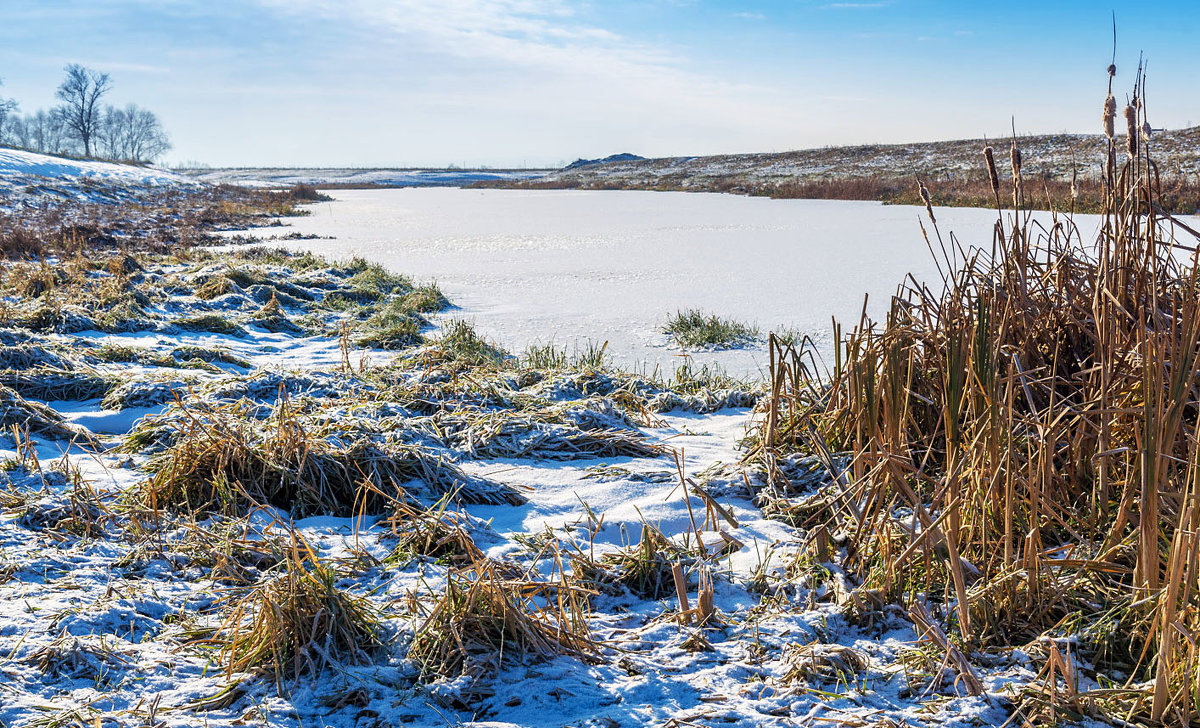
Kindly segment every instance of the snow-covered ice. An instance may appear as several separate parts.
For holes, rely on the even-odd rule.
[[[758,326],[764,334],[789,328],[810,336],[827,352],[831,344],[831,316],[848,326],[857,323],[867,293],[869,314],[880,315],[907,272],[924,281],[936,280],[937,270],[919,224],[928,224],[923,208],[866,202],[772,199],[718,194],[623,191],[405,189],[330,191],[336,202],[311,204],[311,216],[288,219],[289,230],[335,238],[287,241],[289,247],[340,257],[361,256],[422,280],[434,279],[461,309],[451,314],[473,320],[479,331],[519,354],[527,345],[553,343],[568,349],[608,341],[608,351],[621,366],[673,369],[683,352],[659,332],[667,317],[682,309],[697,308]],[[937,207],[938,222],[948,244],[951,230],[963,245],[990,246],[995,211]],[[690,352],[696,361],[711,361],[738,375],[759,375],[767,368],[765,345],[720,352]],[[1097,218],[1076,216],[1087,240]],[[251,231],[266,236],[280,234],[278,229]]]

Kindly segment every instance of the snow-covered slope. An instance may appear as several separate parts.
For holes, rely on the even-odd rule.
[[[232,168],[181,170],[181,173],[198,180],[214,184],[232,184],[256,187],[285,187],[301,183],[315,185],[390,187],[460,187],[482,182],[521,181],[541,178],[548,170],[396,169],[316,168]]]
[[[969,139],[905,144],[830,147],[781,152],[613,161],[560,170],[534,182],[538,186],[638,189],[674,189],[700,191],[726,191],[736,187],[868,177],[920,177],[942,178],[984,174],[982,149],[993,143],[1004,167],[1008,167],[1008,140]],[[1024,172],[1027,178],[1040,176],[1069,181],[1076,169],[1082,178],[1097,175],[1106,154],[1106,140],[1098,134],[1048,134],[1021,137],[1018,141],[1024,156]],[[1188,176],[1200,173],[1200,127],[1154,133],[1152,147],[1156,162],[1164,176]],[[1118,147],[1124,149],[1123,136]]]
[[[13,209],[30,204],[40,204],[46,201],[72,201],[106,203],[119,203],[160,191],[199,186],[198,182],[178,174],[155,168],[105,162],[77,160],[0,147],[0,210]]]

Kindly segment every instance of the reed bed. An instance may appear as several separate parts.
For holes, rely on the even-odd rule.
[[[1117,144],[1111,68],[1105,123],[1108,140],[1102,225],[1094,243],[1086,244],[1069,214],[1034,220],[1015,142],[1009,151],[1011,176],[998,173],[993,149],[985,157],[997,219],[989,246],[967,250],[940,232],[930,205],[927,237],[945,275],[942,287],[927,287],[911,280],[899,288],[881,324],[864,318],[841,341],[831,371],[819,372],[803,350],[771,340],[771,391],[760,432],[764,465],[778,478],[777,456],[798,450],[815,453],[830,467],[832,482],[810,521],[850,539],[842,563],[863,585],[921,614],[932,605],[931,626],[951,636],[942,644],[949,660],[1057,637],[1073,640],[1077,656],[1094,664],[1102,690],[1069,697],[1073,711],[1183,726],[1196,720],[1200,685],[1200,654],[1192,637],[1200,625],[1200,267],[1185,226],[1165,212],[1144,103],[1144,75],[1139,71],[1127,113],[1127,139]],[[1021,703],[1027,721],[1045,718],[1033,703]],[[847,451],[850,465],[838,468],[832,455]],[[1063,706],[1063,695],[1051,690],[1051,702]]]

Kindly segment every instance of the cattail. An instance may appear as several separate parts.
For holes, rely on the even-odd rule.
[[[1114,78],[1117,70],[1115,64],[1110,64],[1107,69],[1108,74],[1110,78]]]
[[[999,177],[994,157],[994,151],[992,146],[989,145],[984,148],[984,153],[991,186],[994,194],[998,196],[999,188]]]
[[[1022,197],[1021,170],[1022,159],[1020,150],[1017,146],[1014,137],[1010,149],[1010,158],[1013,176],[1013,188],[1012,195],[1014,208],[1020,208]]]
[[[1124,110],[1124,114],[1127,124],[1127,151],[1130,158],[1136,157],[1138,152],[1138,141],[1139,129],[1137,121],[1137,112],[1135,106],[1131,104],[1126,106]]]
[[[1103,119],[1104,133],[1109,140],[1114,140],[1115,134],[1116,100],[1110,92],[1104,102]]]
[[[1142,137],[1143,141],[1148,142],[1151,140],[1152,132],[1152,128],[1148,121],[1145,121],[1142,126]]]
[[[1071,181],[1070,192],[1072,200],[1077,200],[1079,195],[1078,180],[1078,169],[1074,169],[1073,172]]]
[[[936,219],[932,207],[932,202],[930,193],[924,183],[918,180],[919,189],[919,193],[926,207],[927,213],[934,224],[936,224]]]

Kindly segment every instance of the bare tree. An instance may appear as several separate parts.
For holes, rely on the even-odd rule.
[[[13,122],[16,118],[17,104],[15,100],[0,97],[0,144],[7,143],[12,135],[12,128]],[[2,80],[0,80],[0,85],[2,85]]]
[[[13,125],[13,135],[19,146],[41,153],[52,154],[61,154],[71,151],[71,145],[63,125],[56,115],[39,108],[38,112],[26,114]]]
[[[114,160],[144,162],[153,161],[171,148],[170,142],[155,114],[134,104],[129,104],[123,109],[110,106],[105,110],[99,132],[100,145],[106,157]]]
[[[56,97],[64,103],[54,109],[54,113],[73,136],[82,144],[84,156],[91,156],[93,139],[97,132],[101,119],[99,102],[112,85],[108,74],[95,71],[78,64],[71,64],[65,67],[66,78],[56,91]]]

